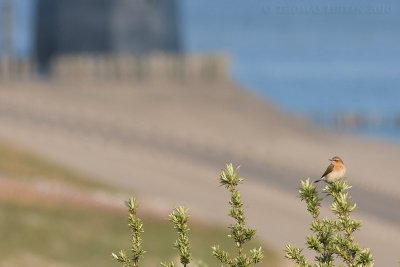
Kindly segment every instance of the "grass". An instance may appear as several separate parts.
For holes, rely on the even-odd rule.
[[[75,266],[120,266],[111,258],[111,252],[115,252],[121,249],[129,250],[129,234],[127,226],[127,213],[115,210],[96,208],[89,205],[78,205],[71,203],[65,203],[61,205],[47,201],[37,202],[28,204],[18,201],[18,194],[14,199],[0,200],[0,265],[9,267],[18,266],[60,266],[64,267]],[[28,181],[55,181],[82,188],[108,191],[112,189],[69,169],[42,159],[18,147],[0,142],[0,176]],[[143,217],[145,230],[144,237],[144,248],[147,252],[144,257],[142,266],[159,266],[159,261],[169,261],[177,259],[177,251],[173,249],[172,245],[176,238],[176,233],[168,220],[166,213],[165,218],[150,216]],[[218,244],[225,249],[233,251],[233,242],[227,237],[228,229],[194,222],[188,222],[191,229],[190,235],[194,260],[205,262],[209,266],[220,266],[211,254],[211,246]],[[277,266],[280,261],[274,252],[265,248],[265,263],[259,266]],[[257,241],[250,246],[260,246]]]
[[[74,207],[67,205],[58,207],[53,205],[34,206],[11,203],[0,203],[0,250],[3,255],[0,259],[0,266],[10,266],[27,265],[35,267],[32,263],[32,255],[37,258],[38,266],[50,262],[54,266],[119,266],[111,259],[110,252],[122,249],[129,249],[129,234],[128,236],[126,214],[121,212],[95,210],[88,207]],[[143,266],[156,266],[161,261],[177,259],[177,252],[172,248],[172,244],[176,238],[176,234],[167,220],[151,217],[143,217],[145,230],[144,237],[144,247],[147,252],[143,261]],[[190,237],[195,261],[200,259],[209,266],[219,266],[211,255],[211,245],[220,244],[223,248],[228,247],[232,249],[232,243],[226,236],[226,231],[218,227],[195,224],[191,226]],[[260,266],[276,266],[277,259],[274,253],[266,250],[266,259],[269,259],[269,265],[265,264]],[[24,255],[31,255],[26,262],[20,262]],[[260,245],[256,241],[253,245]]]

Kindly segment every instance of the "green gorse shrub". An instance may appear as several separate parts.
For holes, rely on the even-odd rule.
[[[122,250],[117,253],[112,253],[112,257],[119,262],[125,267],[135,267],[139,266],[140,260],[145,252],[142,247],[142,240],[141,235],[143,234],[144,230],[142,221],[137,217],[137,210],[138,206],[137,202],[135,198],[131,197],[127,202],[126,200],[126,205],[129,211],[128,216],[128,227],[130,231],[131,237],[131,256],[128,256],[125,251]]]
[[[173,212],[169,215],[169,219],[173,224],[178,234],[178,237],[173,246],[179,251],[181,264],[185,267],[190,263],[192,257],[191,254],[188,234],[189,230],[188,224],[189,216],[187,212],[189,210],[183,206],[179,206],[173,210]],[[161,267],[173,267],[175,266],[173,262],[169,263],[161,263]]]
[[[373,266],[373,258],[369,250],[360,247],[353,236],[354,232],[361,228],[361,222],[350,217],[350,215],[356,208],[356,203],[350,203],[348,192],[351,187],[347,184],[345,180],[338,180],[327,184],[323,190],[326,197],[330,197],[332,201],[330,209],[335,216],[335,219],[327,218],[320,219],[320,210],[322,199],[319,195],[316,186],[307,179],[306,181],[301,181],[301,186],[299,190],[299,198],[306,203],[307,210],[312,217],[310,229],[313,233],[307,237],[306,242],[307,248],[315,252],[314,264],[309,262],[302,253],[302,249],[287,245],[285,250],[286,254],[285,257],[293,261],[297,266],[304,267],[312,267],[316,266],[320,267],[343,266],[354,267]]]
[[[262,247],[256,248],[249,251],[249,255],[244,252],[243,245],[254,237],[256,230],[250,228],[246,226],[243,205],[240,194],[237,188],[238,186],[244,179],[240,177],[237,172],[238,168],[234,169],[232,164],[227,164],[225,169],[220,173],[220,184],[226,188],[231,193],[229,216],[235,220],[235,223],[229,226],[230,232],[229,237],[232,238],[235,243],[237,250],[237,255],[233,258],[225,251],[218,246],[213,246],[212,249],[213,254],[223,265],[235,267],[238,266],[246,267],[253,266],[261,261],[263,258]]]
[[[237,222],[230,225],[230,236],[234,241],[238,252],[236,256],[231,258],[228,253],[220,249],[218,245],[212,247],[212,254],[225,266],[250,267],[260,262],[263,258],[262,248],[255,248],[249,251],[249,256],[244,251],[243,245],[252,239],[257,231],[246,226],[243,206],[240,194],[237,187],[244,179],[238,176],[237,171],[238,168],[234,169],[232,164],[227,164],[225,168],[220,175],[220,184],[226,187],[231,194],[229,215]],[[128,225],[131,236],[131,252],[129,257],[126,252],[122,250],[117,253],[112,253],[113,258],[125,267],[137,267],[145,252],[142,248],[142,240],[141,236],[144,231],[143,224],[136,214],[138,205],[135,198],[130,198],[126,203],[129,211],[128,218]],[[180,263],[185,267],[191,262],[192,257],[188,233],[189,233],[188,220],[189,220],[188,209],[182,205],[173,210],[169,217],[169,221],[173,223],[174,228],[177,232],[178,236],[173,246],[179,251],[180,259]],[[162,262],[160,267],[175,267],[174,262],[167,263]]]
[[[298,267],[332,267],[337,266],[360,267],[373,266],[373,258],[369,249],[361,248],[354,238],[354,232],[361,228],[361,222],[350,217],[351,213],[355,210],[357,204],[349,202],[349,191],[351,187],[343,180],[338,180],[327,184],[323,190],[324,195],[332,200],[330,208],[335,218],[320,218],[322,199],[315,185],[308,180],[302,181],[299,191],[300,200],[305,202],[307,210],[312,218],[310,229],[312,234],[306,237],[307,248],[315,253],[314,261],[310,262],[303,254],[303,249],[287,245],[285,251],[285,258],[292,260]],[[239,184],[245,180],[238,175],[238,168],[234,168],[232,164],[227,164],[219,177],[219,183],[230,192],[229,211],[228,215],[234,219],[234,223],[229,225],[230,232],[228,236],[233,240],[237,251],[236,255],[232,256],[218,245],[212,246],[212,253],[222,266],[237,267],[251,267],[262,261],[263,257],[262,247],[250,249],[246,254],[243,246],[254,237],[256,230],[249,228],[246,224],[242,199],[238,189]],[[112,253],[112,257],[124,267],[137,267],[145,252],[142,247],[142,235],[144,230],[142,221],[137,216],[138,205],[134,197],[125,202],[128,209],[128,226],[131,238],[130,256],[123,249],[117,253]],[[189,229],[188,224],[189,218],[188,209],[182,205],[173,210],[169,216],[169,220],[177,232],[177,239],[173,246],[179,252],[181,264],[185,267],[191,263],[192,257],[189,239]],[[161,263],[161,267],[175,267],[174,261],[169,263]]]

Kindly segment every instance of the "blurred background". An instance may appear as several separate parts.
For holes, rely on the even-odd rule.
[[[351,194],[359,208],[354,216],[365,223],[357,238],[362,245],[371,248],[378,266],[397,266],[400,233],[398,160],[400,156],[400,4],[395,0],[371,1],[367,0],[272,1],[250,0],[0,0],[0,240],[0,266],[114,266],[110,253],[130,246],[123,202],[130,194],[137,196],[145,226],[145,267],[175,259],[177,254],[172,248],[174,233],[166,218],[172,207],[181,204],[187,205],[192,215],[193,249],[196,264],[217,265],[210,255],[210,247],[218,243],[231,249],[226,227],[231,221],[226,217],[228,196],[218,185],[218,173],[228,161],[241,166],[241,174],[247,178],[242,188],[249,224],[258,229],[258,239],[252,245],[262,244],[266,251],[264,266],[289,266],[283,258],[284,245],[288,243],[303,247],[310,219],[296,195],[300,179],[320,177],[334,154],[342,157],[348,169],[347,179],[353,186]],[[328,214],[328,200],[323,210]]]

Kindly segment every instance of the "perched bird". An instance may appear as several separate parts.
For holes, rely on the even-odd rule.
[[[330,183],[335,180],[341,179],[344,177],[346,170],[345,166],[341,158],[337,156],[332,157],[334,158],[328,159],[332,162],[331,163],[323,174],[320,179],[317,180],[313,183],[316,183],[322,180],[323,181]]]

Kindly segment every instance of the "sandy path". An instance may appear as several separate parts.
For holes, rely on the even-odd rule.
[[[354,186],[353,197],[358,203],[360,208],[357,217],[365,219],[365,230],[360,233],[360,239],[373,249],[377,258],[376,266],[395,266],[399,258],[396,253],[400,247],[400,214],[397,209],[400,202],[399,176],[395,172],[400,154],[399,146],[327,133],[314,129],[306,122],[291,118],[230,84],[212,85],[203,84],[191,85],[143,85],[130,88],[121,85],[78,88],[71,85],[50,85],[19,88],[3,88],[0,92],[0,136],[24,145],[45,156],[94,175],[107,182],[130,188],[145,202],[161,210],[182,203],[189,206],[196,217],[219,222],[226,221],[226,195],[223,189],[216,186],[218,173],[227,160],[242,164],[242,173],[250,179],[243,187],[243,194],[249,209],[249,221],[258,228],[262,237],[280,249],[289,241],[302,246],[309,219],[305,211],[295,196],[300,178],[320,175],[328,163],[327,158],[336,154],[343,157],[349,169],[348,176]]]

